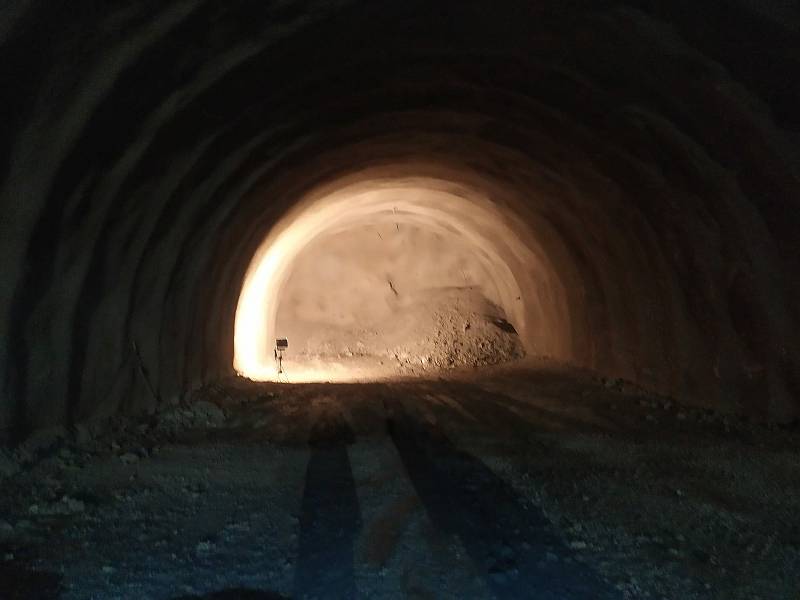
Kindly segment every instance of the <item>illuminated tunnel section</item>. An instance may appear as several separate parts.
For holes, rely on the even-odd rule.
[[[389,224],[387,239],[392,233],[392,227],[416,226],[461,242],[474,253],[473,260],[483,277],[474,278],[504,312],[530,347],[550,355],[568,354],[569,320],[564,310],[564,294],[558,279],[524,224],[500,213],[492,202],[475,191],[444,180],[410,178],[405,180],[368,180],[347,186],[323,197],[302,202],[275,228],[255,257],[248,271],[237,311],[235,341],[235,367],[240,374],[256,380],[276,379],[273,349],[275,337],[283,333],[276,325],[277,311],[286,282],[298,253],[318,236],[337,230],[346,233],[365,225]],[[363,299],[369,292],[358,293],[352,282],[346,278],[335,282],[345,299],[361,300],[369,310],[370,298]],[[296,379],[336,377],[336,373],[296,373]],[[434,263],[443,261],[442,253],[423,255],[417,258]],[[388,280],[390,293],[398,294],[392,277]],[[413,284],[418,276],[409,271],[406,277]],[[531,290],[532,294],[523,296],[521,285]],[[432,279],[447,275],[435,272]],[[412,253],[414,248],[406,248],[405,253]]]
[[[666,3],[460,2],[273,2],[178,0],[162,3],[97,4],[92,11],[13,0],[0,11],[0,75],[15,88],[1,98],[7,133],[0,144],[0,432],[16,439],[39,427],[147,408],[238,372],[259,379],[270,375],[272,337],[280,334],[279,299],[292,296],[291,267],[337,232],[400,222],[439,236],[477,255],[484,294],[516,329],[526,356],[547,356],[719,410],[789,421],[800,415],[800,237],[800,163],[795,20],[751,2]]]

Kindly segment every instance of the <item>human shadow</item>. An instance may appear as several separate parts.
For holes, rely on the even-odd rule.
[[[312,429],[310,438],[311,454],[308,465],[300,521],[299,546],[294,585],[295,598],[332,598],[343,599],[356,597],[354,570],[354,542],[361,525],[360,511],[347,448],[354,440],[354,433],[339,415],[318,421]]]
[[[62,577],[56,573],[33,570],[19,560],[0,563],[0,599],[5,600],[54,600],[60,597],[63,590]]]
[[[389,411],[388,431],[396,446],[410,479],[430,518],[441,531],[458,537],[494,596],[503,599],[536,598],[540,600],[603,600],[621,597],[587,566],[576,561],[574,554],[554,533],[552,526],[536,507],[524,504],[515,491],[480,460],[460,450],[435,426],[415,420],[398,406]]]

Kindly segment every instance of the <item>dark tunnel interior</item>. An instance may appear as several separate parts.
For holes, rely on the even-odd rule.
[[[800,234],[800,7],[784,0],[499,0],[253,0],[79,1],[8,0],[0,5],[0,476],[0,598],[794,598],[800,586]]]

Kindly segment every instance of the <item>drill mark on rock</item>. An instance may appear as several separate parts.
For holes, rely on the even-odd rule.
[[[390,288],[396,297],[399,297],[399,294],[394,285],[391,279],[388,279],[387,281]]]

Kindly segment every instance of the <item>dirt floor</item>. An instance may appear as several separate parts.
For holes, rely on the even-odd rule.
[[[12,454],[0,455],[0,598],[347,598],[726,599],[800,599],[800,431],[754,424],[641,393],[632,386],[550,364],[523,366],[441,379],[355,384],[257,384],[239,379],[202,390],[188,404],[169,406],[151,416],[42,433]]]

